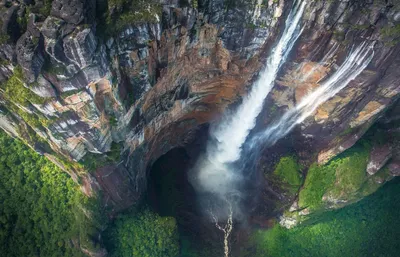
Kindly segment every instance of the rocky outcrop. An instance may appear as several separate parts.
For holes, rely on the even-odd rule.
[[[388,161],[392,156],[392,150],[390,145],[384,145],[382,146],[378,146],[372,149],[369,159],[367,167],[367,170],[368,174],[373,175],[383,167]]]
[[[27,82],[31,83],[35,82],[39,75],[42,67],[44,63],[43,46],[43,39],[39,36],[33,34],[28,31],[21,36],[18,40],[16,47],[17,56],[18,62],[21,66],[24,72],[24,75],[27,81]]]

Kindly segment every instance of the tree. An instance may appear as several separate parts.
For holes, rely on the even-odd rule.
[[[85,203],[87,200],[80,191],[78,187],[67,174],[63,172],[43,157],[39,155],[19,141],[9,137],[4,133],[0,131],[0,255],[9,257],[18,256],[82,256],[81,251],[72,246],[71,239],[78,239],[79,231],[74,213],[79,203]]]
[[[135,215],[122,215],[118,217],[111,228],[105,233],[110,243],[107,249],[111,252],[111,256],[120,257],[174,257],[179,255],[179,242],[176,222],[173,217],[160,217],[159,215],[148,210],[144,210]]]

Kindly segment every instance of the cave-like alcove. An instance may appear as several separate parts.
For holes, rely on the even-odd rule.
[[[183,210],[192,212],[195,211],[196,206],[194,206],[194,190],[188,182],[188,172],[191,159],[184,148],[174,148],[159,158],[151,167],[150,172],[148,194],[148,201],[152,208],[162,216],[172,216],[177,217],[182,215]]]
[[[177,222],[183,256],[189,256],[193,252],[205,254],[213,254],[209,256],[222,256],[222,237],[218,230],[216,230],[214,225],[208,218],[204,216],[199,207],[195,191],[188,179],[190,169],[196,157],[190,155],[185,148],[174,148],[156,160],[151,167],[149,171],[149,180],[147,196],[147,204],[156,212],[162,216],[174,216]]]

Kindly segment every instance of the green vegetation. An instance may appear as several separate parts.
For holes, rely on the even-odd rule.
[[[21,104],[23,106],[27,106],[31,103],[38,104],[44,104],[47,99],[39,96],[34,93],[29,89],[24,86],[22,70],[19,66],[14,69],[13,75],[4,83],[0,87],[0,88],[4,90],[4,96],[11,101],[15,103]]]
[[[309,168],[304,185],[302,189],[299,194],[299,206],[303,207],[307,207],[311,209],[314,209],[322,205],[322,198],[326,191],[326,189],[330,187],[333,183],[335,179],[335,166],[331,165],[319,166],[314,164]]]
[[[397,24],[397,25],[390,27],[385,27],[381,29],[381,33],[384,38],[387,42],[387,44],[389,44],[392,46],[396,45],[400,40],[400,24]]]
[[[364,181],[367,174],[366,175],[367,162],[368,164],[369,151],[368,147],[361,147],[363,148],[358,148],[358,152],[356,149],[351,149],[350,152],[347,152],[347,157],[346,155],[341,158],[334,160],[337,162],[336,171],[336,176],[335,185],[329,193],[335,198],[346,199],[348,195],[355,193],[362,185]]]
[[[299,195],[299,207],[307,207],[311,209],[317,209],[322,207],[323,203],[322,199],[326,194],[336,199],[348,200],[357,194],[367,179],[366,170],[369,153],[371,148],[369,144],[364,141],[349,149],[333,159],[325,165],[317,166],[319,165],[314,164],[310,167],[306,177],[305,183]]]
[[[25,12],[23,16],[17,18],[17,22],[19,25],[20,29],[20,33],[22,34],[26,31],[28,22],[29,20],[29,16],[31,12],[31,8],[32,7],[28,6],[25,8]]]
[[[100,155],[98,154],[87,152],[83,159],[82,158],[79,162],[88,172],[94,171],[99,167],[105,166],[106,165],[115,163],[120,160],[120,157],[122,149],[122,144],[117,143],[113,142],[111,146],[111,147],[110,151],[105,154]]]
[[[50,14],[51,9],[53,0],[43,0],[43,5],[41,7],[36,10],[34,10],[34,12],[39,14],[43,16],[43,18],[45,18],[49,16]]]
[[[307,223],[289,230],[276,225],[271,230],[265,231],[257,231],[251,239],[251,245],[242,256],[263,257],[267,256],[274,257],[318,256],[333,257],[341,256],[346,257],[385,256],[398,256],[400,249],[398,242],[400,235],[400,197],[400,178],[390,182],[374,194],[369,196],[357,203],[336,211],[328,212],[312,217]]]
[[[152,0],[148,1],[149,0],[108,0],[108,6],[107,11],[99,16],[100,22],[98,31],[100,31],[106,35],[114,35],[120,33],[124,29],[130,25],[134,25],[147,22],[153,23],[157,23],[157,15],[160,20],[161,16],[162,9],[161,5],[156,1]],[[113,13],[109,13],[108,10],[113,10]]]
[[[114,114],[110,114],[112,115],[109,115],[109,124],[114,127],[117,126],[118,122],[118,121]]]
[[[10,39],[9,35],[2,32],[0,32],[0,44],[4,44],[8,42],[7,41]],[[0,18],[0,27],[3,27],[3,22]]]
[[[12,139],[0,131],[0,251],[3,256],[82,256],[81,251],[73,246],[70,239],[88,238],[80,225],[85,219],[78,220],[76,215],[82,214],[81,208],[90,201],[80,192],[78,187],[68,176],[48,161],[31,150],[18,140]]]
[[[179,255],[179,247],[177,227],[175,219],[172,217],[162,217],[148,210],[143,210],[138,213],[121,215],[117,218],[113,225],[106,233],[106,242],[108,242],[108,249],[110,253],[110,256],[121,257],[129,257],[133,256],[148,257],[174,257]]]
[[[5,34],[0,34],[0,44],[4,44],[8,42],[7,41],[10,39],[9,35]]]
[[[302,182],[300,170],[300,166],[299,166],[295,157],[289,156],[287,157],[282,157],[276,167],[274,171],[274,174],[280,178],[283,182],[288,184],[292,186],[300,186]]]

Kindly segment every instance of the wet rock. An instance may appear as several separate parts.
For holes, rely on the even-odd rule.
[[[13,67],[12,65],[7,62],[9,61],[4,60],[5,63],[4,64],[0,64],[0,83],[7,81],[7,80],[11,75],[12,77],[13,71]]]
[[[299,212],[298,214],[301,216],[306,216],[310,214],[311,212],[309,208],[306,208],[300,211]]]
[[[60,30],[62,26],[63,26],[65,22],[61,19],[57,18],[58,17],[49,16],[49,18],[48,16],[42,25],[41,30],[41,31],[45,37],[52,39],[56,39],[60,36],[61,32]]]
[[[17,137],[21,136],[19,134],[19,128],[17,123],[9,116],[5,113],[1,111],[0,112],[0,128],[1,128],[7,133],[13,137],[19,138]]]
[[[293,212],[299,209],[298,201],[297,201],[293,202],[293,203],[289,209],[289,212]]]
[[[108,203],[124,208],[133,203],[122,195],[118,199],[120,180],[129,180],[126,190],[138,200],[146,188],[147,170],[158,157],[175,147],[190,144],[195,130],[204,124],[217,120],[226,107],[238,101],[256,78],[269,53],[282,31],[285,19],[292,5],[292,1],[237,1],[209,0],[201,1],[198,9],[180,6],[179,0],[163,1],[163,12],[158,22],[133,24],[112,38],[98,39],[95,34],[94,11],[93,1],[79,0],[53,0],[51,14],[42,22],[35,22],[34,18],[29,19],[28,30],[17,45],[18,63],[22,66],[28,82],[36,82],[32,90],[39,95],[52,98],[43,105],[35,105],[34,110],[54,119],[48,130],[39,132],[54,146],[57,152],[77,161],[89,152],[99,153],[99,157],[109,150],[113,141],[124,142],[123,169],[114,172],[117,179],[98,178],[106,180],[100,187],[108,189],[113,200]],[[400,92],[398,71],[400,61],[397,46],[386,46],[379,34],[381,28],[396,20],[397,13],[381,13],[382,7],[365,1],[308,1],[302,25],[305,29],[279,73],[279,81],[271,93],[260,120],[264,122],[258,129],[274,119],[271,106],[281,107],[274,115],[280,115],[288,108],[292,108],[340,65],[353,46],[368,37],[376,40],[374,59],[365,71],[338,94],[323,104],[299,126],[302,135],[306,135],[307,143],[300,146],[310,152],[302,155],[306,163],[318,152],[319,163],[323,163],[352,146],[372,123],[394,100]],[[16,64],[14,46],[10,44],[0,46],[0,57],[10,63],[0,67],[3,81],[10,75],[8,68]],[[367,29],[368,24],[376,21],[376,30]],[[372,11],[361,15],[362,6]],[[359,31],[359,26],[367,26],[365,30]],[[87,193],[92,188],[84,186]],[[44,58],[47,64],[42,70]]]
[[[381,169],[387,162],[392,156],[392,148],[390,145],[386,144],[387,145],[377,146],[373,147],[372,151],[371,151],[367,167],[367,170],[366,170],[369,175],[373,175]]]

